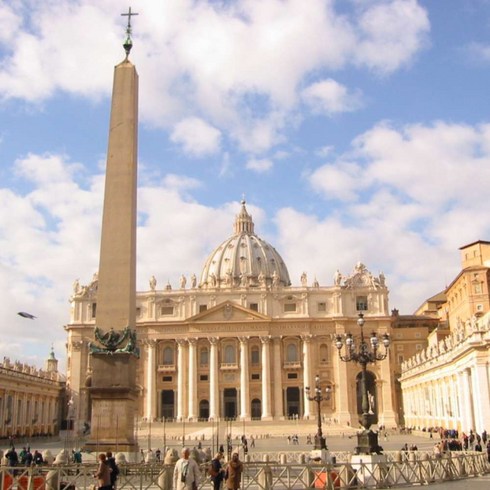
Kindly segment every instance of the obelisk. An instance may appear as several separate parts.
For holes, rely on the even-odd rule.
[[[136,367],[137,359],[132,349],[135,343],[136,249],[137,189],[138,76],[135,67],[128,58],[131,47],[131,15],[131,8],[128,15],[127,39],[125,43],[126,59],[115,67],[108,145],[98,281],[96,315],[96,340],[104,339],[104,347],[91,350],[91,385],[89,389],[91,400],[91,432],[86,447],[96,450],[106,450],[132,452],[137,449],[134,433],[136,386]],[[129,336],[126,332],[135,333],[128,344]],[[117,340],[125,338],[126,346]]]

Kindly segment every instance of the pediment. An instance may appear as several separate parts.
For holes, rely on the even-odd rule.
[[[188,320],[188,321],[197,323],[202,322],[229,322],[262,321],[271,321],[270,317],[231,302],[225,302],[198,314]]]

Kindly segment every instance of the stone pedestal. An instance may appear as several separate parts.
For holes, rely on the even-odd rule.
[[[357,471],[356,475],[359,483],[364,486],[369,487],[379,487],[381,482],[386,485],[387,481],[386,478],[388,470],[386,465],[387,459],[385,455],[375,454],[360,454],[351,456],[351,464],[353,469]]]
[[[134,427],[137,391],[135,385],[137,360],[132,354],[124,353],[107,354],[103,353],[93,353],[92,358],[92,382],[89,390],[91,398],[91,430],[90,437],[84,448],[91,451],[134,452],[138,451],[137,443],[134,433]]]

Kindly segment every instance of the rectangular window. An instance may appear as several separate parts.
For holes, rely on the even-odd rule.
[[[172,376],[163,376],[162,379],[163,382],[172,382]]]
[[[317,308],[318,312],[326,312],[326,303],[324,302],[320,302],[317,304]]]
[[[199,311],[200,313],[206,311],[207,309],[207,305],[199,305]]]
[[[404,360],[404,356],[402,355],[398,355],[398,364],[401,364]]]
[[[96,309],[97,305],[96,303],[92,303],[91,310],[91,317],[94,318],[96,317]]]
[[[258,303],[250,303],[249,308],[249,309],[254,311],[258,311]]]
[[[260,380],[260,374],[256,373],[255,373],[251,375],[251,379],[254,380]]]
[[[422,350],[423,347],[422,344],[416,344],[416,349],[417,351]]]
[[[421,333],[420,332],[416,332],[415,334],[415,338],[421,338]]]
[[[142,308],[138,307],[136,309],[136,316],[139,317],[141,316],[141,309]]]
[[[296,379],[298,378],[298,374],[296,373],[288,373],[288,379]]]
[[[367,297],[365,296],[357,296],[356,299],[356,310],[359,311],[367,311],[368,309],[368,304]]]
[[[172,306],[162,306],[161,309],[161,315],[166,316],[172,316],[174,313],[174,307]]]
[[[200,381],[208,381],[208,375],[200,375]]]
[[[397,351],[403,351],[404,349],[404,345],[402,345],[398,344],[397,347]]]
[[[285,303],[284,306],[284,312],[296,312],[296,303]]]

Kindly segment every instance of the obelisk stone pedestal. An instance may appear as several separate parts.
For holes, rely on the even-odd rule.
[[[110,451],[114,452],[136,453],[138,449],[134,434],[134,427],[136,411],[136,402],[137,392],[134,386],[137,359],[134,355],[126,353],[107,354],[103,353],[93,353],[92,358],[92,383],[89,390],[92,401],[92,422],[90,438],[85,445],[85,449],[100,452]]]

